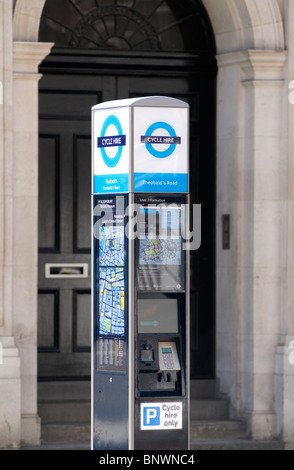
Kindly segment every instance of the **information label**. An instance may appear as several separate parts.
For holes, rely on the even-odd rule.
[[[182,403],[178,402],[167,402],[165,403],[141,403],[141,430],[171,430],[182,429]]]
[[[182,248],[182,236],[181,232],[182,224],[184,224],[182,207],[185,201],[185,197],[179,197],[165,196],[159,197],[145,196],[138,196],[136,200],[139,212],[138,225],[137,254],[137,285],[139,290],[144,291],[157,291],[180,292],[184,290],[185,282],[185,254]]]

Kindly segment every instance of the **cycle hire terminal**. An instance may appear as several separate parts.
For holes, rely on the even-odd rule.
[[[183,101],[168,97],[153,96],[100,103],[92,108],[92,450],[132,450],[189,449],[189,268],[188,251],[184,249],[184,235],[189,223],[188,149],[189,105]]]

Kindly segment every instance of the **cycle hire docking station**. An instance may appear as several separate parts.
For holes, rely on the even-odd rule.
[[[100,103],[92,108],[92,450],[162,450],[189,449],[189,263],[184,234],[188,232],[189,220],[188,152],[189,105],[183,101],[168,97],[153,96]]]

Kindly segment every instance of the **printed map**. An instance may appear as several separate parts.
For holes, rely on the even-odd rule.
[[[125,298],[124,275],[124,226],[110,226],[108,227],[100,227],[99,268],[99,332],[101,335],[120,336],[124,335],[124,318]]]
[[[173,265],[181,265],[181,239],[180,237],[176,239],[164,239],[156,238],[150,239],[146,238],[140,239],[139,254],[139,263],[142,264]]]
[[[124,277],[124,268],[121,267],[117,268],[99,268],[99,331],[100,335],[123,336],[124,334],[124,318],[125,300]]]
[[[124,266],[124,226],[119,226],[115,227],[111,226],[109,227],[100,227],[100,237],[99,260],[99,266]]]

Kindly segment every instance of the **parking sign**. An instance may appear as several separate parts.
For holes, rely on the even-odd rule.
[[[165,430],[182,429],[182,402],[167,402],[163,403],[141,403],[141,430]]]
[[[160,424],[160,407],[155,407],[151,406],[153,407],[144,407],[143,410],[143,425],[146,426],[159,426]]]

